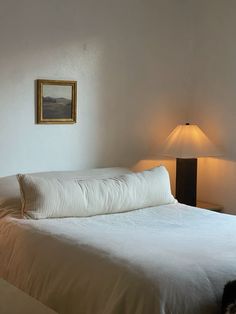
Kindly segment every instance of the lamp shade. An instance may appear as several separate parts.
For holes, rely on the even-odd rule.
[[[208,157],[219,156],[220,154],[216,147],[209,139],[201,129],[196,125],[191,125],[187,123],[186,125],[179,125],[173,130],[165,141],[163,151],[162,150],[163,155],[172,157],[181,158],[187,158]]]

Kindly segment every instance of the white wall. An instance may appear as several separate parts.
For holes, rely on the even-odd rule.
[[[117,165],[131,165],[136,161],[156,152],[158,145],[165,137],[172,127],[185,120],[184,108],[188,102],[189,66],[189,52],[191,48],[188,23],[188,3],[184,1],[148,0],[121,0],[117,1],[107,0],[39,0],[0,0],[0,170],[0,176],[21,172],[68,169]],[[35,92],[34,80],[39,78],[56,79],[72,79],[78,81],[78,123],[74,125],[35,125]]]
[[[188,14],[184,16],[188,30],[188,72],[188,101],[184,109],[185,118],[191,123],[195,123],[199,125],[222,151],[222,158],[200,158],[198,164],[198,199],[218,204],[223,205],[225,212],[236,214],[236,119],[236,42],[235,38],[236,22],[235,14],[236,10],[236,2],[232,0],[194,0],[189,2],[189,7]],[[173,162],[169,161],[162,161],[168,168],[171,174],[172,190],[174,192],[175,167]],[[147,160],[138,164],[139,169],[145,168],[161,163],[158,161]]]
[[[235,143],[236,125],[235,85],[236,77],[236,49],[235,36],[236,22],[235,18],[236,2],[231,0],[196,0],[192,1],[164,0],[86,0],[20,0],[0,1],[0,176],[21,172],[26,172],[120,165],[134,165],[138,160],[152,158],[158,153],[159,145],[176,124],[187,122],[198,123],[224,152],[224,159],[200,160],[198,184],[199,198],[225,205],[226,211],[235,212],[236,194],[234,190],[236,175],[236,147]],[[37,78],[60,79],[73,79],[78,81],[78,123],[74,125],[35,125],[35,87],[34,82]],[[174,186],[174,164],[167,162],[172,178],[172,186]]]
[[[200,0],[195,2],[195,25],[194,29],[195,47],[193,55],[193,89],[191,106],[189,106],[189,111],[192,121],[200,125],[214,142],[221,148],[223,154],[222,159],[209,159],[201,160],[199,164],[199,183],[198,187],[199,197],[206,200],[224,205],[225,211],[236,213],[236,195],[235,191],[236,183],[236,43],[235,39],[236,21],[235,17],[236,7],[236,2],[232,0]]]

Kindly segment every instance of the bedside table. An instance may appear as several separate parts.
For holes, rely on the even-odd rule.
[[[49,308],[44,305],[35,299],[31,297],[22,291],[8,283],[8,282],[0,278],[0,313],[3,314],[56,314],[56,312]]]
[[[206,209],[217,212],[222,212],[224,208],[222,207],[224,206],[219,205],[206,202],[202,201],[197,201],[197,203],[196,207],[197,207],[201,208]]]

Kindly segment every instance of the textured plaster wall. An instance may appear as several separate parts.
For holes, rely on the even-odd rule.
[[[47,170],[60,170],[119,165],[131,166],[138,160],[157,153],[160,143],[175,125],[185,120],[184,108],[188,102],[189,68],[189,54],[191,42],[187,25],[189,17],[187,1],[150,0],[146,1],[124,0],[117,1],[49,0],[9,0],[0,2],[0,163],[0,176],[21,172],[29,172]],[[35,125],[35,82],[37,78],[56,79],[70,79],[78,81],[78,123],[74,125]]]
[[[192,69],[193,80],[192,99],[188,112],[192,121],[200,125],[214,142],[219,146],[222,152],[222,158],[215,159],[209,158],[200,160],[199,165],[198,190],[199,198],[224,205],[225,211],[236,214],[236,195],[235,191],[236,183],[236,76],[236,44],[235,37],[236,21],[235,17],[236,7],[236,2],[232,0],[201,0],[193,2],[193,9],[195,18],[194,23],[194,43]]]

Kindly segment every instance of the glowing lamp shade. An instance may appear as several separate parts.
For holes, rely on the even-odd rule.
[[[219,152],[215,146],[209,139],[201,129],[196,125],[184,124],[186,125],[179,125],[172,131],[168,137],[165,142],[163,151],[163,155],[172,157],[181,158],[191,158],[216,156],[220,155]]]
[[[196,206],[196,198],[197,176],[197,157],[203,157],[216,156],[220,155],[218,150],[201,129],[196,125],[190,125],[188,122],[184,125],[179,125],[173,130],[165,141],[162,153],[165,156],[176,157],[176,197],[179,202],[192,206]]]

